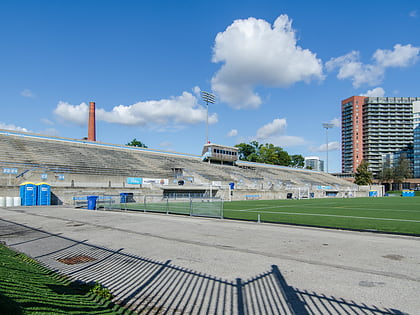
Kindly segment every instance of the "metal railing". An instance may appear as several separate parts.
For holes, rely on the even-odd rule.
[[[193,216],[201,216],[208,217],[223,218],[223,199],[213,197],[213,198],[194,195],[184,194],[166,196],[158,195],[146,195],[127,193],[129,194],[111,195],[101,195],[97,196],[95,210],[116,210],[131,211],[150,212],[172,214],[177,214]],[[88,196],[73,196],[74,207],[88,208]]]

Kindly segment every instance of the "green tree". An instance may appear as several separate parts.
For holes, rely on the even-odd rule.
[[[148,148],[147,145],[146,145],[140,141],[135,138],[130,142],[125,145],[137,147]]]
[[[394,168],[390,166],[390,164],[391,163],[387,162],[382,166],[382,168],[377,177],[381,182],[388,182],[393,180],[394,178]]]
[[[304,158],[303,156],[299,154],[295,154],[290,156],[291,160],[291,162],[289,166],[293,167],[297,167],[302,168],[304,167]]]
[[[372,173],[368,171],[368,163],[364,160],[362,160],[362,161],[359,165],[356,170],[355,177],[355,184],[360,185],[368,185],[372,183]]]
[[[239,149],[238,151],[238,155],[240,160],[247,160],[249,161],[248,157],[254,153],[256,153],[256,149],[253,145],[244,143],[234,145]]]
[[[394,168],[394,174],[393,179],[395,183],[401,183],[407,178],[411,178],[412,176],[412,172],[410,164],[410,162],[405,156],[401,156]]]
[[[406,158],[406,155],[401,155],[397,162],[392,166],[389,158],[383,163],[382,168],[377,177],[381,182],[388,182],[401,183],[407,178],[412,178],[413,174],[409,159]]]
[[[284,150],[281,147],[275,146],[272,144],[261,144],[256,141],[251,141],[249,144],[242,143],[235,145],[239,150],[239,158],[246,161],[262,163],[277,165],[290,166],[295,163],[303,166],[303,157],[299,155],[295,155],[295,160],[292,161],[291,156]]]

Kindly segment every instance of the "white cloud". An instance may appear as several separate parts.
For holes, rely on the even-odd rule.
[[[417,18],[418,17],[418,13],[417,10],[412,10],[414,11],[409,12],[409,16],[413,18]]]
[[[22,90],[20,94],[21,94],[21,96],[28,98],[35,98],[36,96],[32,91],[28,89],[23,89],[25,90]]]
[[[271,143],[275,145],[276,146],[283,147],[298,146],[305,145],[306,141],[301,137],[297,136],[281,135],[275,135],[277,136],[273,136],[266,139],[265,140],[266,143]]]
[[[256,135],[258,139],[265,139],[277,134],[277,135],[282,133],[286,130],[287,124],[286,119],[282,118],[283,119],[275,119],[271,122],[258,129],[257,134],[258,135]]]
[[[375,88],[371,90],[368,90],[366,93],[362,94],[361,95],[361,96],[374,97],[383,97],[385,94],[385,90],[383,88],[379,87]]]
[[[162,147],[164,147],[168,148],[173,146],[173,145],[172,143],[168,141],[163,141],[165,142],[161,142],[159,145]]]
[[[372,86],[381,83],[385,74],[386,68],[403,68],[415,64],[419,58],[420,48],[409,44],[404,46],[396,43],[393,50],[387,50],[377,49],[373,55],[373,64],[363,64],[360,60],[360,53],[356,51],[353,51],[343,56],[333,58],[325,64],[328,71],[332,71],[337,68],[339,68],[337,78],[342,79],[352,79],[354,88],[357,88],[365,84]]]
[[[56,124],[52,121],[46,118],[42,118],[41,121],[43,123],[49,125],[54,125]]]
[[[0,122],[0,129],[10,130],[14,131],[27,132],[31,132],[31,131],[25,128],[17,126],[13,124],[7,124]]]
[[[257,130],[256,137],[252,140],[256,140],[260,142],[273,144],[276,146],[285,147],[292,146],[296,146],[305,144],[306,142],[302,137],[286,135],[287,121],[283,118],[279,119],[275,119],[271,122],[263,126]]]
[[[243,20],[236,20],[223,32],[219,33],[216,37],[213,49],[213,63],[224,63],[219,70],[213,77],[211,81],[213,91],[217,93],[221,100],[238,109],[243,108],[257,108],[262,103],[261,98],[254,90],[257,86],[280,87],[286,87],[300,81],[309,82],[313,79],[323,79],[322,66],[321,60],[316,58],[316,54],[297,45],[295,30],[291,26],[292,22],[287,15],[281,15],[275,21],[273,25],[262,19],[250,18]]]
[[[66,102],[60,101],[57,106],[54,110],[54,114],[62,120],[67,122],[81,126],[85,126],[87,124],[88,118],[89,107],[86,103],[82,103],[78,105],[72,105]]]
[[[183,124],[195,124],[206,121],[206,108],[198,104],[197,98],[188,92],[183,92],[181,96],[172,97],[168,99],[145,101],[126,106],[122,105],[116,106],[110,111],[100,108],[96,108],[96,120],[125,125],[147,126],[145,125],[164,126],[172,125],[178,127]],[[65,121],[81,125],[86,125],[88,117],[88,106],[85,102],[78,105],[73,105],[60,101],[53,113]],[[218,121],[217,114],[210,114],[208,123],[213,124]]]
[[[410,44],[403,46],[398,44],[394,46],[394,51],[388,50],[383,50],[379,49],[374,53],[373,57],[377,64],[385,68],[388,67],[406,67],[410,66],[414,64],[418,61],[419,57],[420,47],[414,47]]]
[[[238,134],[238,130],[234,129],[232,129],[232,130],[228,132],[227,137],[236,137]]]
[[[341,150],[341,146],[339,142],[329,142],[328,145],[328,151],[336,151]],[[311,147],[310,146],[309,151],[314,152],[323,152],[327,151],[327,145],[325,144],[323,144],[318,147]]]
[[[335,118],[331,120],[330,123],[332,123],[334,127],[341,128],[341,119],[339,118]]]
[[[193,93],[197,96],[195,97],[200,97],[201,90],[200,87],[196,86],[192,89]]]

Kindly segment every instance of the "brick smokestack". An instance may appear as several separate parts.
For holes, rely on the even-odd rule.
[[[96,127],[95,108],[95,102],[90,102],[89,105],[89,114],[88,133],[88,140],[91,141],[96,141]]]

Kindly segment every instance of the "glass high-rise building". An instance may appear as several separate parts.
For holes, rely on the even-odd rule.
[[[414,139],[413,168],[413,172],[414,178],[420,178],[420,101],[416,101],[413,105],[413,123]]]
[[[304,160],[304,167],[307,168],[318,171],[320,171],[324,172],[324,161],[322,160],[320,160],[320,158],[316,156],[312,156],[310,157],[305,157]]]

